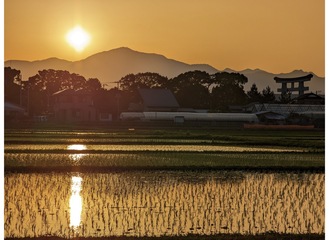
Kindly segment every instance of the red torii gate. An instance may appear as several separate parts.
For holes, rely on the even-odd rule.
[[[309,75],[299,77],[291,78],[286,78],[274,77],[274,79],[276,82],[277,83],[281,83],[282,85],[282,87],[277,89],[278,92],[287,93],[288,91],[291,92],[298,91],[300,96],[304,94],[304,91],[308,91],[309,89],[309,87],[305,87],[303,82],[310,81],[313,76],[312,74],[307,74]],[[289,83],[291,83],[291,87],[287,87],[288,82]],[[294,87],[296,86],[294,84],[297,82],[298,83],[298,87]]]

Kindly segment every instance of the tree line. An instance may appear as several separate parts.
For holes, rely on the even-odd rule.
[[[140,101],[137,88],[162,88],[171,90],[176,98],[180,106],[184,108],[204,109],[208,109],[215,112],[224,112],[229,110],[229,106],[236,105],[244,105],[252,102],[269,103],[275,102],[275,98],[274,93],[269,86],[259,92],[257,87],[254,83],[248,91],[244,91],[244,85],[248,82],[248,78],[242,74],[238,73],[218,72],[214,74],[210,74],[204,71],[189,71],[170,79],[157,73],[145,72],[147,73],[129,74],[121,78],[118,82],[118,86],[107,90],[96,77],[87,79],[81,75],[62,70],[49,69],[40,71],[26,81],[22,81],[20,71],[9,67],[5,67],[5,100],[18,104],[27,108],[30,116],[45,114],[51,114],[53,103],[52,95],[56,92],[66,89],[84,89],[93,94],[95,106],[99,109],[110,111],[114,116],[118,116],[121,111],[126,111],[129,107],[129,103],[136,103]],[[281,97],[281,102],[287,101],[287,98]]]

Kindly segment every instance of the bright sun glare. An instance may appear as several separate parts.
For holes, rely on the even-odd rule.
[[[67,149],[70,150],[86,150],[87,148],[85,145],[81,144],[74,144],[67,146]]]
[[[83,51],[85,47],[89,44],[90,40],[90,36],[84,29],[79,26],[76,26],[67,33],[66,38],[67,42],[78,52],[79,52]]]
[[[80,225],[81,221],[82,204],[83,204],[81,195],[80,195],[82,179],[82,178],[78,176],[76,177],[72,177],[71,193],[70,202],[70,227],[76,228]]]

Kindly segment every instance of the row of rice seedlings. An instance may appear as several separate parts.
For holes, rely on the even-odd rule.
[[[181,139],[159,138],[153,138],[155,137],[147,138],[141,138],[143,139],[137,138],[115,138],[111,137],[111,138],[100,136],[94,138],[88,137],[80,137],[76,138],[74,137],[50,136],[52,137],[38,136],[40,137],[34,136],[27,137],[23,136],[6,136],[5,141],[13,145],[15,144],[19,145],[23,142],[33,144],[61,144],[61,143],[65,144],[69,143],[82,144],[139,144],[137,145],[144,144],[202,144],[225,143],[225,141],[216,141],[209,139]]]
[[[95,166],[118,167],[176,167],[182,167],[186,166],[193,167],[208,167],[231,166],[261,166],[265,167],[272,166],[276,166],[280,167],[287,166],[324,166],[324,155],[321,154],[301,153],[216,153],[162,152],[151,152],[131,153],[121,152],[123,153],[91,154],[83,153],[73,154],[33,153],[35,154],[21,153],[5,153],[5,166],[9,167],[30,166],[40,166],[49,168],[53,166]]]
[[[87,148],[88,150],[109,151],[168,151],[175,151],[180,152],[184,151],[193,152],[217,151],[224,152],[303,152],[302,150],[297,148],[277,147],[260,147],[240,146],[200,145],[201,144],[195,145],[176,145],[178,144],[171,145],[169,144],[165,145],[143,144],[142,145],[138,144],[121,144],[88,144]],[[68,144],[7,144],[5,146],[5,150],[21,150],[19,151],[26,150],[68,150]]]
[[[262,189],[269,186],[267,181],[252,191],[242,188],[233,183],[228,183],[223,193],[220,187],[209,186],[202,184],[196,188],[189,183],[184,182],[175,184],[173,188],[167,186],[159,189],[159,183],[155,184],[156,188],[152,188],[148,181],[146,184],[149,188],[145,191],[140,191],[144,183],[134,181],[129,184],[117,194],[110,198],[98,197],[88,198],[87,202],[97,199],[97,203],[91,205],[91,213],[100,212],[98,207],[110,202],[110,211],[101,212],[102,216],[108,214],[108,216],[95,218],[96,225],[101,225],[102,219],[110,219],[111,214],[115,216],[115,222],[104,223],[104,235],[117,235],[120,230],[122,234],[129,232],[130,220],[135,223],[135,226],[142,235],[185,234],[192,232],[198,232],[204,234],[227,232],[234,233],[247,233],[252,234],[269,231],[302,233],[323,232],[323,213],[319,212],[319,208],[323,208],[323,198],[318,200],[319,206],[315,207],[308,204],[300,213],[296,213],[292,221],[299,221],[294,228],[288,220],[290,211],[298,211],[292,207],[296,199],[284,202],[291,206],[281,206],[282,202],[274,201],[270,203],[270,199],[275,199],[276,191],[272,191],[272,195],[265,198],[262,193]],[[99,196],[101,189],[95,189],[87,192],[92,192],[91,196]],[[304,199],[311,200],[306,193],[299,204],[304,206]],[[211,195],[210,200],[203,194],[215,192],[219,195]],[[119,187],[123,184],[116,184],[110,181],[110,186]],[[147,223],[154,223],[146,230]],[[92,220],[92,215],[87,214],[87,218]],[[281,183],[273,186],[280,188]],[[131,193],[131,188],[138,190]],[[171,216],[175,216],[174,221],[171,220]],[[258,199],[259,195],[264,201]],[[109,229],[115,229],[114,233]],[[173,232],[179,228],[179,232]],[[138,218],[133,217],[137,214]]]
[[[176,144],[184,143],[186,141],[198,141],[195,144],[203,143],[212,144],[248,145],[275,146],[279,146],[283,147],[288,146],[301,147],[306,150],[310,148],[317,149],[324,149],[324,136],[323,132],[286,132],[282,131],[276,132],[267,132],[261,131],[243,132],[243,133],[235,131],[206,132],[195,131],[179,131],[175,130],[157,131],[114,131],[112,128],[112,132],[102,131],[51,131],[47,130],[45,131],[25,130],[13,131],[5,130],[5,140],[11,141],[10,140],[19,142],[25,139],[33,142],[37,139],[44,143],[52,143],[60,141],[67,142],[77,141],[74,143],[86,143],[90,142],[107,143],[132,143],[137,141],[137,143],[166,144],[172,141]],[[179,140],[177,142],[173,140]]]
[[[35,237],[50,234],[56,234],[61,235],[62,230],[68,227],[67,221],[69,214],[69,209],[68,204],[70,193],[70,176],[65,174],[43,174],[39,175],[31,174],[11,174],[5,176],[5,213],[4,217],[5,231],[5,237],[20,237],[24,236],[29,237]]]
[[[297,178],[294,174],[288,174],[286,178],[276,176],[277,174],[248,173],[235,175],[239,178],[230,179],[233,175],[225,171],[210,173],[157,172],[153,173],[145,172],[114,174],[81,174],[82,181],[81,194],[83,205],[81,212],[81,225],[74,229],[70,227],[70,215],[69,200],[71,193],[71,175],[55,174],[46,175],[42,174],[10,175],[5,177],[5,237],[33,237],[47,234],[66,237],[79,236],[144,236],[185,235],[191,233],[207,234],[228,233],[256,234],[271,231],[282,233],[324,233],[324,174],[306,174]]]

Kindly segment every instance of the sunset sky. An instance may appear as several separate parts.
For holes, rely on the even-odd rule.
[[[324,77],[325,39],[325,33],[324,29],[325,15],[324,0],[4,0],[4,60],[39,60],[54,57],[73,61],[83,59],[98,52],[105,51],[120,47],[128,47],[136,51],[161,54],[169,58],[188,63],[207,63],[220,70],[227,68],[238,70],[259,68],[274,73],[283,73],[298,69],[311,71],[320,76]],[[89,44],[79,52],[68,44],[66,37],[68,32],[79,25],[89,36]]]

